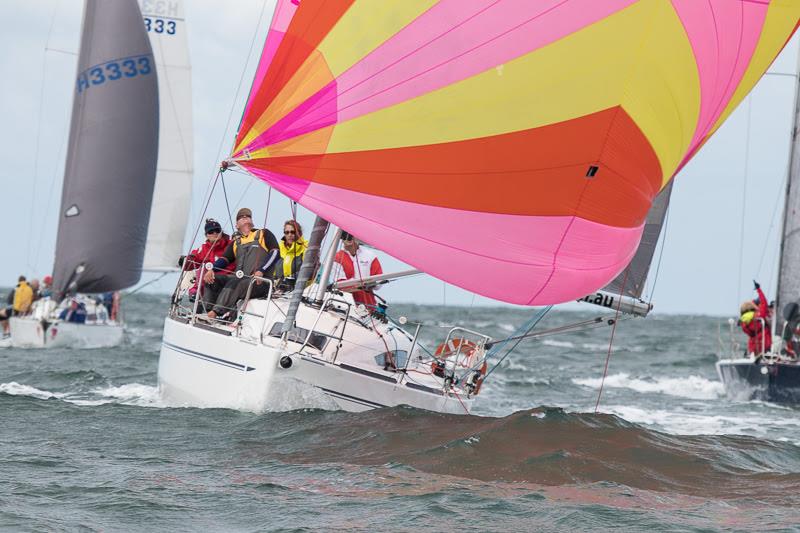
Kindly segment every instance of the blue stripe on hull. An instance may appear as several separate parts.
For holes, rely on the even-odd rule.
[[[230,368],[241,370],[247,372],[255,370],[255,367],[252,367],[212,356],[184,348],[166,342],[162,342],[163,346],[167,347],[172,350],[185,355]]]

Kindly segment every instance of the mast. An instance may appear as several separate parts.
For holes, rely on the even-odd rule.
[[[341,228],[337,228],[332,237],[330,247],[324,263],[322,269],[316,294],[314,298],[314,303],[321,303],[324,298],[331,272],[337,250],[337,244],[341,236],[342,232]]]
[[[308,247],[304,255],[303,261],[297,278],[292,296],[281,331],[282,336],[286,334],[294,327],[295,319],[303,294],[306,284],[311,278],[318,261],[321,244],[329,225],[328,221],[317,215],[309,240]]]
[[[798,68],[795,74],[795,105],[792,132],[789,172],[787,178],[779,262],[778,282],[776,294],[776,323],[778,332],[783,332],[785,321],[782,310],[788,304],[800,301],[800,137],[797,132],[800,127],[800,81],[798,77],[800,73],[800,56],[798,56]]]

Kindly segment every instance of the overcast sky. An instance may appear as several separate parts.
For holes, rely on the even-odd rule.
[[[796,73],[798,44],[796,37],[769,70],[777,75],[767,76],[694,160],[676,178],[660,268],[651,270],[649,290],[657,313],[736,314],[740,300],[750,296],[753,277],[760,281],[770,296],[775,292],[780,220],[789,149],[795,77],[783,75]],[[83,0],[3,0],[0,4],[0,20],[4,22],[0,38],[0,124],[0,176],[5,240],[0,266],[0,286],[12,285],[19,273],[41,277],[52,268],[58,212]],[[195,171],[191,225],[198,224],[204,191],[232,140],[272,11],[272,0],[186,0],[193,84]],[[471,305],[474,295],[425,276],[418,276],[383,288],[383,294],[391,300]],[[235,173],[226,178],[232,203],[245,195],[242,204],[253,208],[255,220],[264,220],[267,186]],[[273,193],[267,226],[276,231],[290,214],[288,200]],[[211,204],[210,215],[224,220],[224,203],[220,196]],[[150,287],[159,292],[170,292],[175,279],[171,276]],[[300,209],[299,219],[309,230],[314,216]],[[384,257],[384,271],[402,267],[398,262]],[[489,305],[497,302],[477,297],[474,304]],[[255,35],[254,53],[247,59]]]

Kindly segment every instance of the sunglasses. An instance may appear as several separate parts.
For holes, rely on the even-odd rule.
[[[221,233],[221,230],[219,229],[213,229],[209,231],[205,234],[209,235],[213,234],[217,234]]]
[[[289,231],[284,231],[284,234],[287,235],[292,234],[296,234],[296,231],[294,230],[287,230]]]

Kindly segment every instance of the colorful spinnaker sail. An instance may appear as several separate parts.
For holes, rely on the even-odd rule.
[[[800,1],[794,0],[330,0],[279,0],[231,157],[237,164],[324,218],[431,275],[488,297],[519,304],[547,304],[576,299],[606,284],[628,264],[637,248],[652,200],[727,117],[759,79],[798,26]]]

